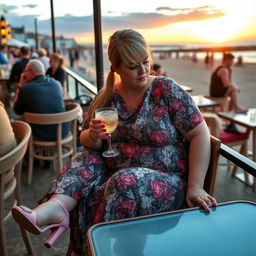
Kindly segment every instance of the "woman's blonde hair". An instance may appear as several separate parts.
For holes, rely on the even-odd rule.
[[[135,62],[139,62],[143,57],[144,59],[147,55],[150,59],[150,52],[147,44],[145,40],[142,35],[138,32],[129,28],[124,30],[118,30],[109,38],[108,55],[111,65],[118,67],[123,63],[127,64]],[[94,100],[91,106],[88,113],[88,124],[93,117],[94,117],[94,113],[97,108],[109,106],[111,102],[113,96],[114,90],[114,86],[120,79],[119,75],[115,72],[111,67],[107,77],[106,83]]]
[[[60,67],[64,66],[65,62],[64,64],[64,57],[57,53],[52,53],[50,57],[51,58],[56,61],[59,62],[59,66],[62,66]]]

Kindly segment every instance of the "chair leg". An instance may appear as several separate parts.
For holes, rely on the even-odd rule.
[[[28,184],[30,185],[32,180],[33,168],[33,148],[32,141],[30,138],[29,145],[29,160],[28,175]]]
[[[1,243],[0,250],[0,255],[3,256],[7,256],[6,240],[4,225],[4,223],[3,219],[1,219],[0,228],[0,245]]]
[[[238,170],[237,165],[234,165],[232,169],[231,174],[232,176],[236,176],[237,170],[237,168]],[[245,146],[244,142],[241,146],[240,151],[239,149],[239,153],[244,154],[245,150]]]
[[[20,183],[21,177],[21,173],[22,161],[19,161],[21,162],[17,164],[15,168],[15,174],[17,182],[14,194],[15,198],[16,202],[17,200],[17,205],[20,205],[21,203]],[[33,248],[30,238],[29,233],[24,229],[20,226],[19,226],[27,251],[29,255],[33,255],[35,254]]]
[[[5,187],[4,181],[3,183],[4,178],[2,174],[0,174],[0,255],[3,256],[7,256],[6,240],[5,227],[5,222],[4,220],[5,216],[4,211],[5,207],[4,200],[4,185]]]
[[[35,255],[35,254],[30,238],[29,234],[25,229],[21,228],[21,227],[20,225],[20,230],[22,234],[23,239],[28,253],[30,255]]]

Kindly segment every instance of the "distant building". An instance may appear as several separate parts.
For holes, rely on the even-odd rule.
[[[20,27],[12,27],[12,36],[13,38],[23,42],[28,43],[31,48],[35,49],[36,45],[35,38],[35,34],[32,32],[27,32],[26,34],[24,26]],[[66,38],[64,36],[60,36],[56,37],[56,50],[62,53],[67,49],[75,48],[78,46],[77,45],[76,41],[72,38]],[[52,49],[52,40],[51,36],[48,35],[38,34],[38,47],[41,48],[41,47],[46,49],[49,55],[51,53],[49,49]]]
[[[12,38],[16,39],[23,42],[27,43],[25,30],[24,26],[20,27],[11,27],[11,30]]]

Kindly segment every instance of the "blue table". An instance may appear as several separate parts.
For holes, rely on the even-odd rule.
[[[221,204],[215,208],[208,214],[197,208],[189,209],[161,214],[141,217],[119,221],[116,221],[97,224],[91,227],[88,232],[87,237],[91,250],[92,255],[103,256],[174,256],[236,256],[256,256],[256,203],[244,201],[236,201]]]

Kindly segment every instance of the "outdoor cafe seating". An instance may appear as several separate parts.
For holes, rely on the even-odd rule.
[[[30,126],[26,123],[21,121],[13,121],[12,125],[16,139],[18,144],[15,148],[5,155],[0,158],[0,217],[0,255],[4,256],[7,255],[6,241],[5,226],[5,222],[10,218],[11,214],[10,210],[11,206],[7,204],[7,200],[14,198],[12,201],[12,206],[21,204],[21,170],[23,158],[26,152],[28,144],[29,139],[31,134],[31,130]],[[29,254],[33,254],[33,249],[28,232],[20,227],[24,242],[26,247]]]
[[[38,140],[31,135],[29,143],[29,157],[28,184],[31,184],[33,171],[33,162],[34,158],[44,160],[52,160],[54,164],[54,169],[58,170],[62,169],[63,165],[63,160],[69,156],[74,155],[76,151],[77,127],[77,117],[79,109],[79,105],[75,103],[71,103],[66,105],[66,111],[62,113],[51,114],[47,114],[29,113],[28,112],[24,113],[24,120],[30,124],[51,125],[57,125],[56,134],[56,141],[42,141]],[[70,121],[71,127],[71,132],[64,138],[62,138],[62,124]]]
[[[242,155],[247,156],[247,143],[249,136],[249,132],[242,132],[238,134],[232,133],[227,132],[222,129],[222,126],[220,118],[214,113],[204,112],[203,115],[208,126],[211,134],[215,136],[221,140],[221,142],[232,148],[235,147],[240,146],[239,151]],[[235,176],[237,172],[237,167],[235,164],[232,169],[232,175]],[[244,171],[244,177],[247,184],[248,182],[248,176],[247,172]],[[227,166],[228,166],[228,170],[230,170],[230,161],[228,161]]]

